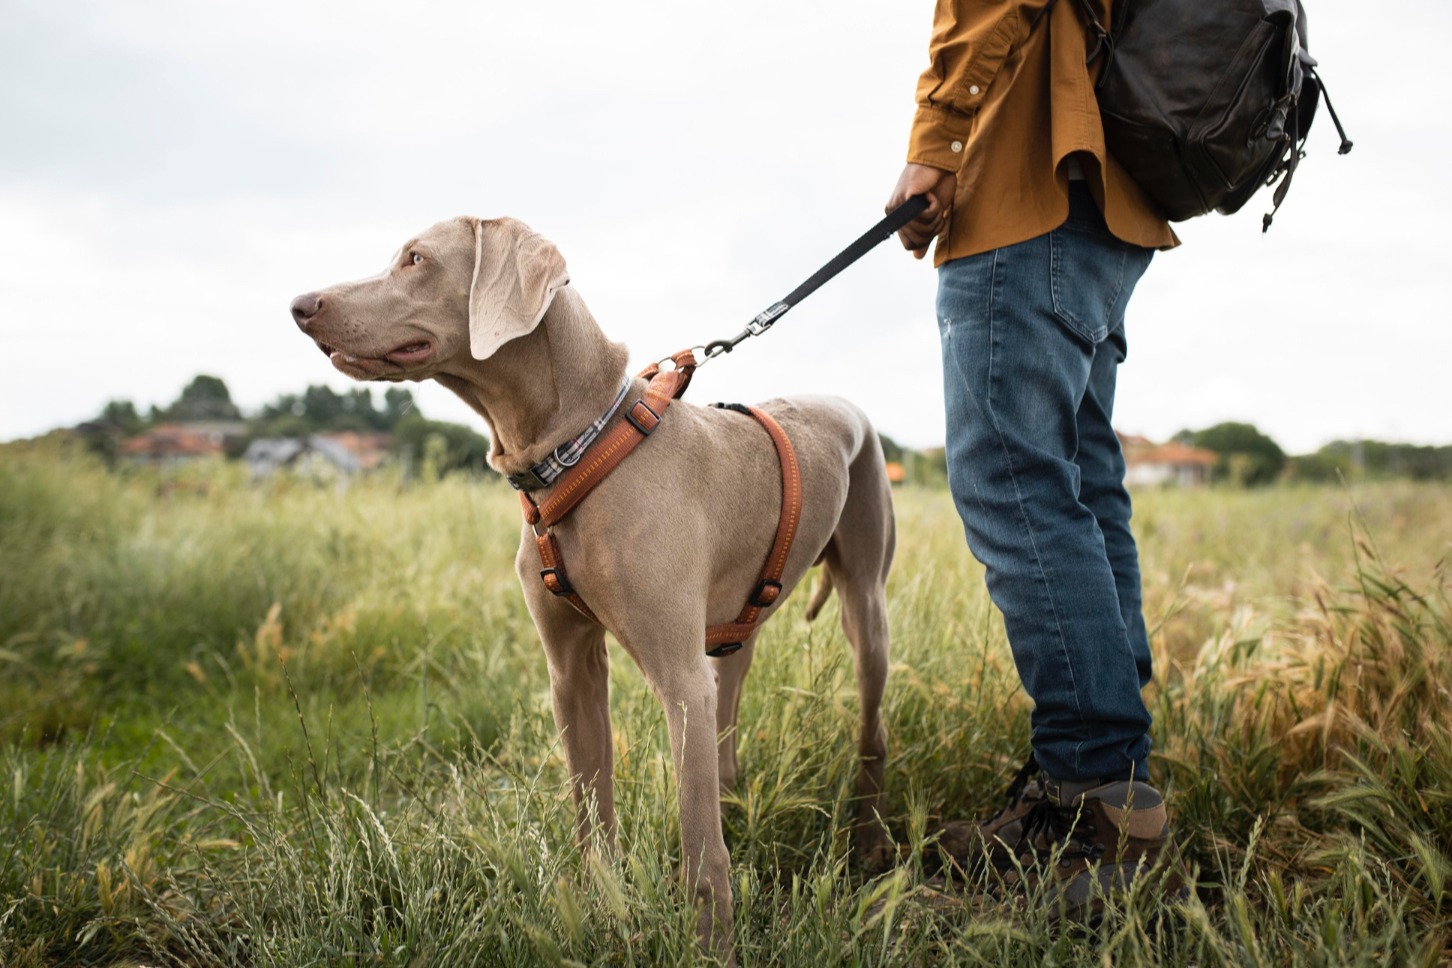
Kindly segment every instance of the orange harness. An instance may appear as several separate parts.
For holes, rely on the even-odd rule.
[[[638,375],[649,382],[644,394],[625,410],[625,418],[609,433],[597,439],[574,466],[559,478],[550,496],[538,505],[522,490],[520,496],[524,519],[534,532],[541,561],[541,579],[548,592],[564,598],[592,622],[603,625],[567,579],[561,552],[552,530],[574,507],[659,425],[670,402],[683,394],[698,363],[691,349],[673,355],[674,370],[663,371],[654,363]],[[756,407],[716,405],[752,416],[770,434],[780,461],[783,484],[783,502],[778,528],[759,580],[734,622],[707,627],[705,640],[708,656],[719,657],[735,653],[754,630],[763,610],[777,601],[782,591],[781,576],[800,521],[802,502],[802,481],[791,442],[774,419]]]

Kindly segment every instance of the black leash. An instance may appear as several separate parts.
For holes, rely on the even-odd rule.
[[[930,203],[926,195],[916,195],[904,202],[785,297],[755,317],[742,332],[730,339],[717,340],[705,345],[701,363],[730,352],[745,339],[762,334],[789,310],[881,242],[890,237],[927,209]]]

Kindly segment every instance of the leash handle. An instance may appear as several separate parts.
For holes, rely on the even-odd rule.
[[[851,244],[785,297],[757,315],[740,334],[730,339],[714,341],[705,345],[701,364],[734,348],[747,338],[766,332],[785,313],[880,243],[894,234],[925,211],[930,205],[927,195],[921,194],[908,199]]]

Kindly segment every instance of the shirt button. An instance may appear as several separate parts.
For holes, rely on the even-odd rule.
[[[951,151],[955,153],[961,152],[963,148],[963,143],[960,141],[953,141],[950,146]]]
[[[971,85],[969,88],[970,95],[977,96],[980,92],[980,87],[977,85]]]

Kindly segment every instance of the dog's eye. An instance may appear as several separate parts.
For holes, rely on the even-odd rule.
[[[422,263],[423,259],[422,255],[418,253],[412,253],[411,258],[412,264],[417,265]]]

